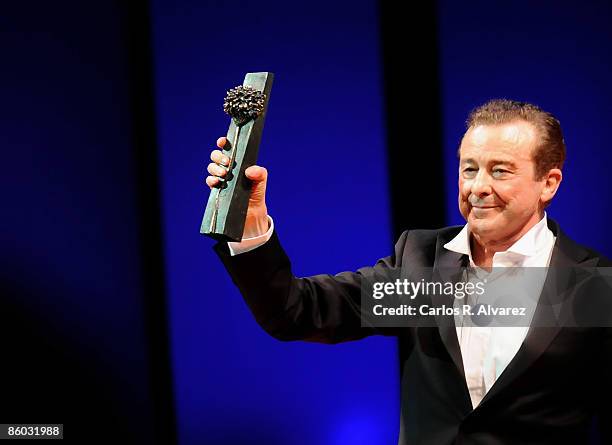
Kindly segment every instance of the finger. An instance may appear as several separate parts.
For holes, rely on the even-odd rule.
[[[220,183],[220,179],[218,177],[214,176],[208,176],[206,179],[206,183],[211,189]]]
[[[267,169],[260,166],[254,165],[249,167],[245,170],[245,174],[247,178],[253,181],[265,181],[267,178]]]
[[[211,160],[218,164],[222,165],[227,166],[229,162],[229,158],[227,156],[223,155],[221,151],[219,150],[215,150],[211,152],[211,157],[210,155]]]
[[[207,168],[208,173],[215,176],[223,177],[226,175],[227,171],[226,169],[214,163],[209,163],[208,167]]]
[[[221,137],[217,139],[217,147],[222,148],[224,147],[227,141],[226,137]]]

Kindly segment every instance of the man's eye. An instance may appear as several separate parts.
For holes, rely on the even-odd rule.
[[[492,172],[493,175],[495,176],[499,176],[509,172],[508,170],[500,169],[494,169]]]
[[[468,168],[464,168],[462,171],[462,177],[466,178],[467,179],[471,179],[475,177],[477,173],[477,169],[469,167]]]

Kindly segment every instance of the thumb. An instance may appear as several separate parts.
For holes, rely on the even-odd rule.
[[[246,177],[254,182],[266,181],[267,177],[267,169],[256,165],[254,165],[247,168],[245,172]]]
[[[266,168],[255,165],[248,167],[245,171],[245,176],[253,182],[252,187],[251,195],[250,199],[252,204],[259,205],[265,205],[265,195],[267,179],[268,173]]]

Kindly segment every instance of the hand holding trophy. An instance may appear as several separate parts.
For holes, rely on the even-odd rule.
[[[217,144],[222,150],[212,152],[211,159],[215,162],[209,165],[208,170],[211,175],[206,179],[211,191],[202,222],[200,232],[216,239],[228,241],[240,241],[244,235],[251,236],[261,233],[247,233],[265,231],[261,226],[267,223],[265,203],[263,197],[267,172],[261,167],[253,166],[256,162],[273,78],[273,74],[268,72],[247,73],[243,85],[229,90],[224,102],[224,110],[232,118],[228,132],[228,137],[218,139]],[[247,218],[251,219],[245,228]]]

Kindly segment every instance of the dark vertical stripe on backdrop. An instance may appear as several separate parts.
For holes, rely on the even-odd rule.
[[[442,134],[438,65],[437,18],[436,2],[423,2],[411,5],[409,14],[400,13],[398,5],[384,0],[379,2],[383,63],[390,198],[393,237],[395,241],[405,229],[430,229],[445,226],[445,213]],[[410,350],[409,346],[403,344],[404,339],[399,338],[398,351]],[[399,357],[400,377],[406,357],[400,352]]]
[[[408,13],[400,12],[397,3],[380,1],[381,28],[389,173],[393,231],[394,239],[398,238],[402,231],[412,228],[435,228],[444,226],[445,218],[440,98],[439,86],[436,2],[423,2],[417,5],[411,5]]]
[[[133,137],[132,142],[134,146],[140,231],[139,229],[143,279],[143,304],[150,371],[150,388],[152,400],[156,444],[176,444],[176,434],[168,333],[168,320],[166,312],[166,286],[164,269],[159,180],[158,155],[158,147],[156,130],[153,70],[151,40],[150,7],[148,0],[135,0],[127,3],[127,34]]]

